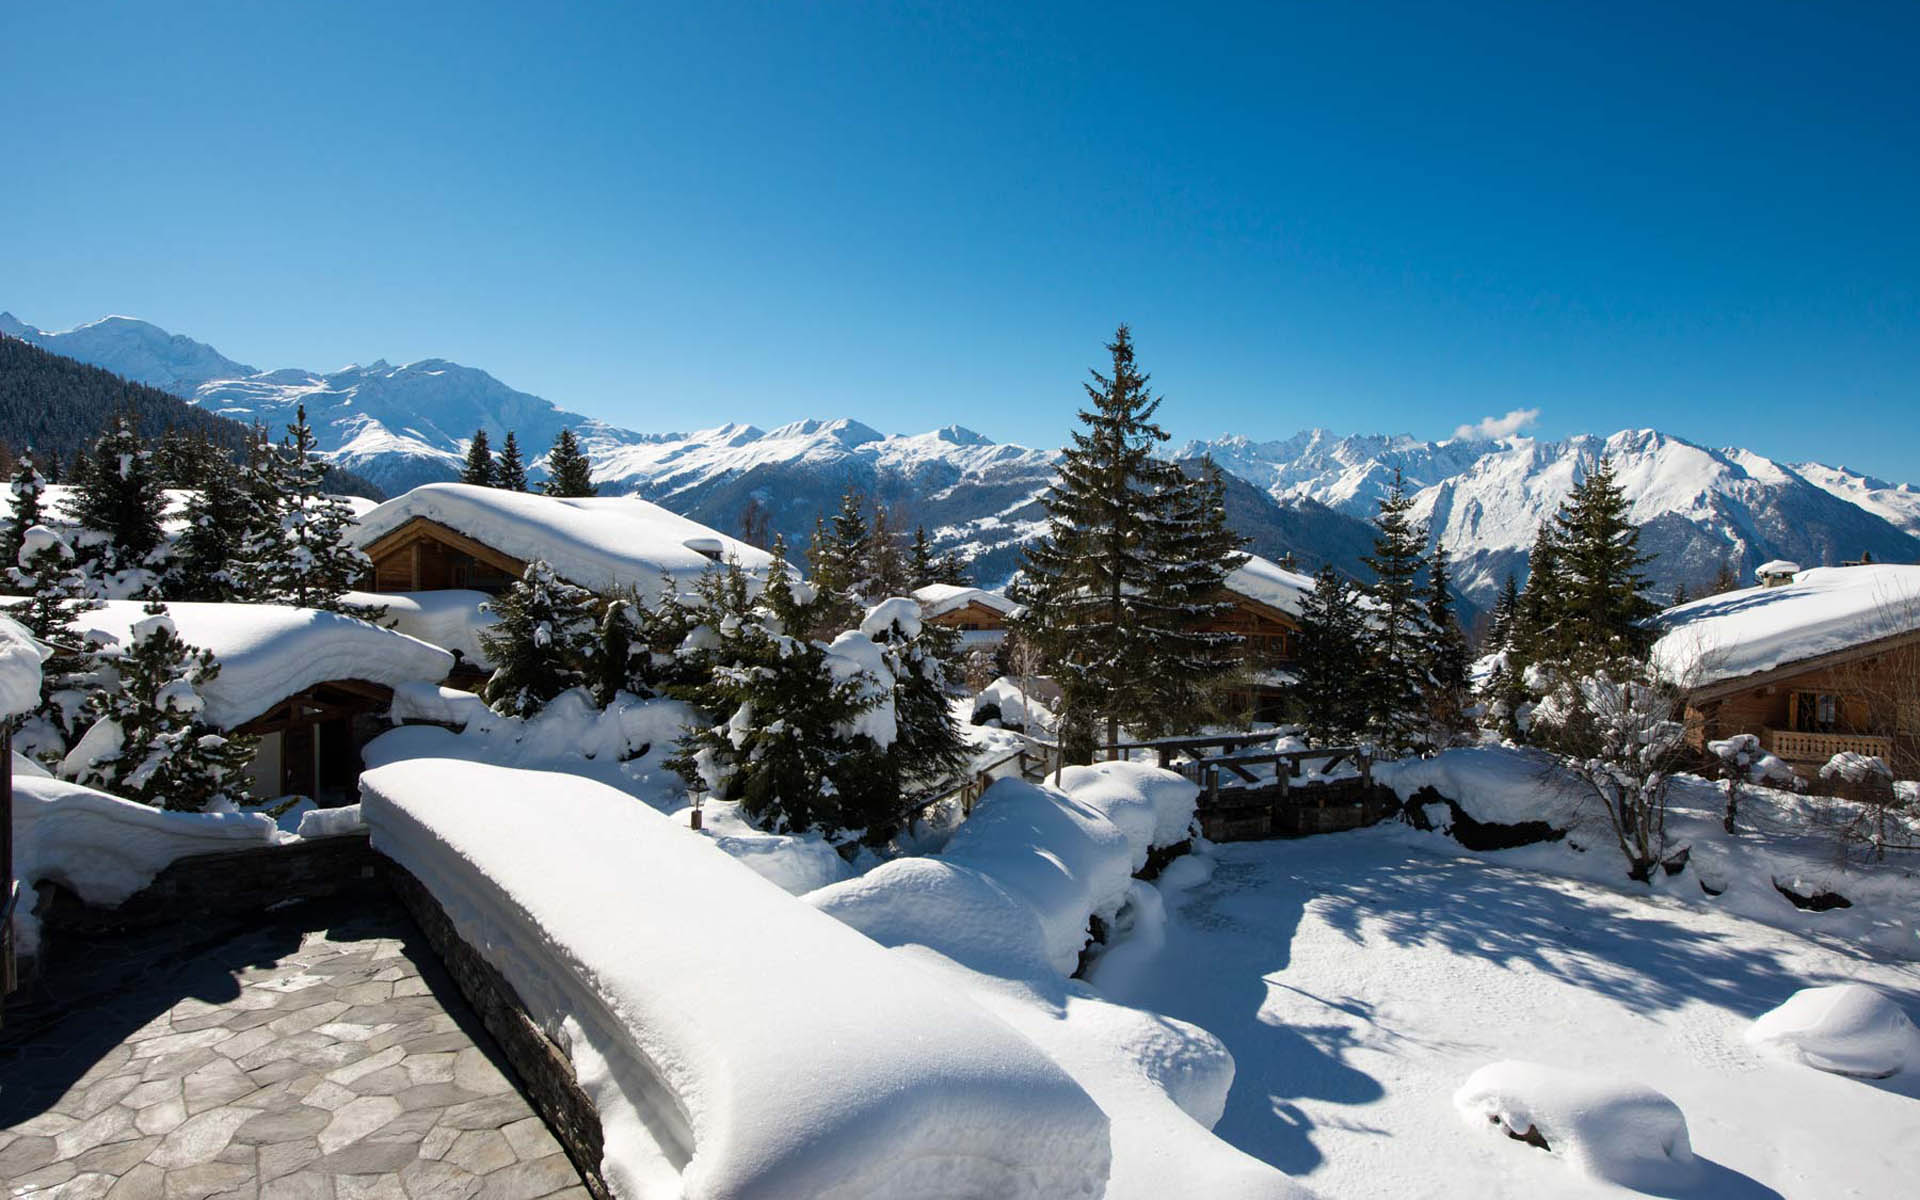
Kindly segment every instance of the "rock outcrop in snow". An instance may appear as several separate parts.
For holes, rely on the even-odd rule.
[[[1494,1130],[1547,1150],[1590,1177],[1638,1190],[1667,1194],[1694,1181],[1698,1170],[1683,1113],[1667,1096],[1644,1086],[1526,1062],[1501,1061],[1477,1070],[1454,1096],[1454,1105],[1471,1125]]]

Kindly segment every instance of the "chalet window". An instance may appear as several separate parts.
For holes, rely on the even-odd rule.
[[[1792,728],[1797,731],[1812,732],[1834,732],[1839,724],[1839,698],[1834,694],[1802,691],[1793,693],[1792,717]]]

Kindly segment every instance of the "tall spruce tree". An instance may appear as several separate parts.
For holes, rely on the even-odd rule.
[[[194,812],[245,802],[248,798],[247,769],[255,749],[254,738],[222,733],[204,720],[203,688],[218,675],[219,665],[209,651],[188,646],[179,635],[163,604],[153,603],[133,627],[131,643],[108,654],[112,678],[107,688],[95,694],[89,707],[93,721],[62,765],[62,777],[155,807]]]
[[[861,547],[862,570],[858,590],[869,605],[890,597],[906,595],[912,588],[907,557],[901,548],[899,532],[893,527],[893,517],[885,506],[876,504],[871,524]]]
[[[1316,575],[1315,586],[1302,597],[1297,662],[1287,696],[1312,745],[1346,744],[1358,736],[1368,724],[1368,707],[1364,681],[1368,668],[1365,599],[1329,564]]]
[[[592,482],[590,460],[581,448],[571,429],[562,428],[548,456],[548,478],[542,485],[543,492],[550,496],[572,498],[591,497],[597,495],[597,488]]]
[[[1507,649],[1515,631],[1520,599],[1519,587],[1515,574],[1510,571],[1506,576],[1500,593],[1491,612],[1486,638],[1486,646],[1489,651],[1497,651]]]
[[[959,631],[920,620],[918,605],[896,601],[873,608],[861,628],[886,650],[894,680],[892,701],[897,732],[887,752],[896,794],[905,800],[954,777],[971,760],[969,745],[954,717],[947,689],[949,674],[961,658]]]
[[[1227,527],[1224,479],[1216,464],[1207,458],[1190,474],[1172,464],[1163,464],[1160,499],[1164,509],[1156,538],[1150,539],[1145,549],[1156,558],[1151,576],[1155,582],[1143,591],[1140,603],[1150,614],[1151,701],[1136,719],[1141,734],[1153,738],[1225,720],[1226,686],[1243,672],[1243,638],[1217,628],[1233,606],[1223,591],[1228,574],[1247,561],[1243,539]]]
[[[912,589],[917,589],[938,582],[939,562],[934,554],[924,526],[917,526],[907,555],[907,567]]]
[[[1179,615],[1164,611],[1171,506],[1166,465],[1153,458],[1153,449],[1168,436],[1153,420],[1160,402],[1148,391],[1148,377],[1137,369],[1130,330],[1122,324],[1110,344],[1111,375],[1092,372],[1093,383],[1083,385],[1090,404],[1078,413],[1083,428],[1074,430],[1059,462],[1059,479],[1043,496],[1049,519],[1046,533],[1025,547],[1016,596],[1027,607],[1019,631],[1041,652],[1063,692],[1062,734],[1068,755],[1080,761],[1090,757],[1101,732],[1110,747],[1118,742],[1121,724],[1149,718],[1159,693],[1158,671],[1170,634],[1187,632]]]
[[[864,496],[850,484],[843,494],[838,509],[830,521],[817,518],[807,553],[811,582],[817,594],[815,602],[807,607],[808,617],[817,623],[806,632],[813,636],[827,636],[852,626],[863,612],[867,599],[861,590],[866,581],[866,559],[870,534],[866,517]]]
[[[1542,656],[1552,654],[1559,635],[1563,582],[1559,562],[1559,550],[1552,521],[1542,521],[1529,553],[1527,581],[1519,596],[1512,632],[1508,640],[1516,666],[1522,670]]]
[[[488,436],[484,428],[478,428],[470,441],[458,482],[470,485],[486,487],[498,487],[497,468],[490,448]]]
[[[589,669],[597,650],[595,600],[591,592],[560,579],[543,559],[529,562],[521,578],[487,606],[497,617],[496,623],[480,633],[481,645],[496,668],[480,692],[493,709],[508,716],[531,717],[562,692],[589,683]]]
[[[525,466],[514,430],[507,430],[498,459],[495,485],[503,489],[523,493],[529,491]]]
[[[1591,668],[1624,660],[1639,661],[1653,642],[1648,622],[1660,609],[1647,595],[1648,580],[1640,570],[1653,559],[1638,549],[1639,528],[1629,519],[1629,505],[1614,476],[1611,460],[1603,456],[1567,498],[1554,518],[1557,568],[1560,576],[1559,627],[1555,641],[1560,659],[1579,668]]]
[[[1426,681],[1426,707],[1434,742],[1443,746],[1472,727],[1468,714],[1470,699],[1470,650],[1456,616],[1451,589],[1449,557],[1443,544],[1436,544],[1430,554],[1424,598],[1425,618],[1430,631],[1423,652]]]
[[[1419,591],[1419,578],[1423,568],[1425,533],[1411,519],[1412,500],[1397,468],[1388,492],[1379,503],[1372,554],[1362,559],[1376,576],[1368,592],[1373,602],[1371,613],[1368,662],[1364,688],[1369,698],[1368,734],[1385,749],[1401,753],[1413,747],[1424,721],[1424,697],[1429,685],[1423,648],[1431,632]]]

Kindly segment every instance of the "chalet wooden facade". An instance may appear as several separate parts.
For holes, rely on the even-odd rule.
[[[1658,620],[1663,632],[1652,651],[1661,671],[1683,687],[1688,737],[1696,747],[1737,734],[1754,734],[1765,749],[1811,780],[1835,754],[1848,752],[1880,758],[1902,779],[1920,776],[1920,566],[1875,564],[1790,571],[1794,563],[1768,563],[1759,573],[1762,585],[1708,597],[1667,610]]]
[[[1738,733],[1758,735],[1763,747],[1810,780],[1835,753],[1852,752],[1883,758],[1901,779],[1920,775],[1920,630],[1879,639],[1737,679],[1726,680],[1693,689],[1687,694],[1686,719],[1690,740],[1697,746]]]
[[[1219,619],[1204,626],[1207,632],[1231,633],[1240,637],[1247,669],[1244,683],[1233,696],[1233,705],[1255,724],[1274,724],[1286,718],[1285,685],[1290,678],[1290,669],[1297,660],[1299,623],[1296,615],[1271,602],[1274,598],[1269,590],[1260,588],[1261,596],[1249,595],[1230,586],[1223,596],[1233,607]]]
[[[294,794],[310,796],[323,805],[354,803],[365,743],[390,727],[384,716],[391,706],[392,689],[355,680],[338,680],[316,685],[286,698],[264,713],[233,730],[260,739],[250,771],[253,793],[265,797]]]
[[[414,517],[362,548],[373,563],[370,591],[392,593],[462,589],[497,594],[523,575],[527,562],[497,550],[446,525],[425,517]]]

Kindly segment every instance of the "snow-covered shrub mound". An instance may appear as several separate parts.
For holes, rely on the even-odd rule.
[[[1144,866],[1150,849],[1175,845],[1189,838],[1196,807],[1199,787],[1183,776],[1173,772],[1129,762],[1106,762],[1065,768],[1060,774],[1059,786],[1078,802],[1099,810],[1125,833],[1135,856],[1134,871]]]
[[[973,721],[997,719],[1003,727],[1035,733],[1049,731],[1055,727],[1057,719],[1040,695],[1030,688],[1024,694],[1018,680],[1000,676],[974,698],[972,712]]]
[[[1457,804],[1470,818],[1486,824],[1513,825],[1539,821],[1558,828],[1570,827],[1577,815],[1578,799],[1550,754],[1496,746],[1452,748],[1431,757],[1376,763],[1372,770],[1373,780],[1392,789],[1404,803],[1427,787]]]
[[[1478,1069],[1454,1095],[1454,1105],[1468,1122],[1542,1147],[1591,1177],[1639,1190],[1654,1191],[1687,1186],[1698,1174],[1683,1113],[1668,1097],[1648,1087],[1525,1062],[1503,1060]]]
[[[363,807],[377,847],[414,874],[440,902],[463,937],[503,973],[544,1028],[566,1049],[605,1126],[604,1173],[617,1195],[686,1197],[1097,1196],[1105,1189],[1111,1158],[1107,1118],[1079,1086],[1042,1052],[947,982],[792,898],[703,839],[620,791],[578,776],[516,770],[441,759],[418,759],[375,768],[362,777]]]
[[[1772,1055],[1832,1073],[1867,1078],[1883,1078],[1907,1069],[1920,1068],[1920,1032],[1901,1008],[1872,987],[1851,983],[1800,990],[1783,1003],[1756,1019],[1747,1031],[1749,1045]]]
[[[194,813],[165,811],[76,784],[43,776],[15,775],[13,786],[13,822],[15,873],[29,891],[40,880],[62,883],[90,905],[114,907],[151,883],[158,873],[180,857],[275,843],[279,836],[274,821],[263,813]],[[37,952],[37,924],[28,913],[21,913],[17,927],[23,955]]]
[[[0,716],[8,717],[21,715],[34,709],[39,703],[42,680],[40,651],[27,630],[11,618],[0,616]]]
[[[981,973],[1012,979],[1042,978],[1058,970],[1047,952],[1046,934],[1034,908],[981,869],[936,858],[906,857],[887,862],[862,876],[807,894],[806,901],[884,946],[923,945]]]
[[[708,831],[712,839],[720,849],[793,896],[798,896],[847,878],[852,874],[852,866],[823,838],[762,833],[749,827],[737,832]]]

